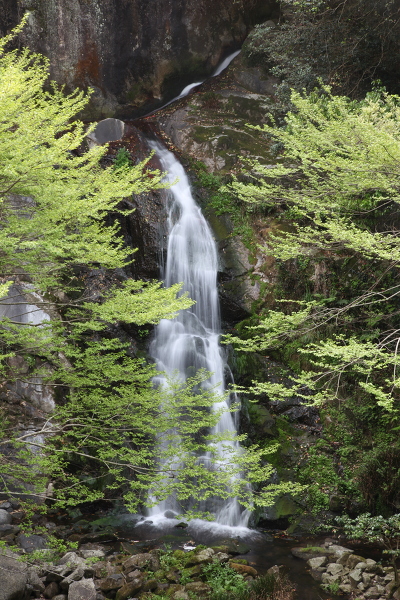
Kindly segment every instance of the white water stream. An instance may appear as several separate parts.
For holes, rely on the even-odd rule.
[[[217,279],[218,259],[216,245],[209,227],[193,197],[187,175],[174,155],[156,141],[150,145],[156,152],[169,181],[179,180],[168,192],[168,247],[162,276],[167,287],[183,281],[183,288],[195,302],[191,308],[180,312],[174,320],[162,320],[156,328],[155,335],[151,348],[151,353],[161,373],[156,382],[160,385],[166,385],[164,373],[169,377],[177,373],[182,382],[202,368],[212,374],[205,384],[215,389],[221,399],[215,403],[215,409],[228,408],[225,391],[224,374],[226,363],[219,343],[220,321]],[[246,527],[249,513],[241,507],[235,498],[224,501],[214,497],[211,503],[206,503],[200,508],[215,514],[215,521],[221,525]],[[236,433],[235,414],[225,411],[214,429],[214,433],[227,432]],[[162,517],[166,511],[183,512],[173,497],[151,509],[151,517]],[[223,469],[223,451],[221,446],[221,460],[210,468]],[[198,458],[210,466],[210,457]],[[240,450],[237,442],[229,442],[236,450]]]
[[[143,116],[145,117],[150,116],[169,105],[187,96],[192,90],[201,85],[206,80],[200,80],[202,81],[192,83],[188,85],[175,97],[159,108],[156,109]],[[212,74],[211,77],[215,77],[221,74],[230,64],[236,56],[238,56],[241,50],[237,50],[225,58],[216,69]]]

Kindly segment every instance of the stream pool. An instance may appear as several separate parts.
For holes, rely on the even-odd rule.
[[[194,545],[203,544],[209,546],[224,544],[237,544],[238,558],[245,558],[260,574],[264,574],[272,566],[277,564],[285,566],[290,579],[297,589],[296,600],[326,600],[333,596],[324,592],[308,573],[306,562],[293,556],[290,551],[293,546],[310,545],[314,546],[323,544],[323,538],[310,537],[301,539],[297,537],[289,538],[277,533],[271,535],[270,531],[240,527],[233,527],[219,526],[214,523],[194,520],[185,526],[180,527],[175,519],[153,520],[149,518],[139,521],[131,515],[126,515],[116,527],[116,534],[125,539],[130,539],[130,543],[139,542],[143,552],[165,545],[174,549],[183,548],[184,544]]]

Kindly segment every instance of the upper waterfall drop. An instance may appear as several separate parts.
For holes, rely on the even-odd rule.
[[[226,362],[219,344],[220,328],[220,315],[217,285],[218,257],[215,241],[209,226],[193,197],[189,181],[183,167],[171,152],[157,142],[151,142],[151,147],[155,150],[170,183],[177,181],[168,191],[168,244],[165,263],[162,267],[162,276],[167,287],[182,282],[183,288],[195,302],[191,308],[180,312],[174,320],[162,320],[156,328],[150,351],[161,374],[157,379],[159,384],[165,383],[165,377],[177,375],[183,382],[201,368],[211,373],[206,385],[215,390],[220,399],[216,401],[215,410],[229,409],[225,391],[225,376]],[[221,525],[246,527],[249,515],[248,511],[243,509],[235,498],[224,500],[213,498],[211,502],[202,505],[202,509],[215,514],[215,521]],[[214,429],[214,433],[227,432],[236,433],[235,415],[226,410]],[[152,509],[151,515],[159,514],[167,510],[182,511],[172,497]],[[203,456],[198,459],[211,464],[210,456]],[[225,442],[239,450],[238,442]],[[221,461],[217,467],[214,463],[210,468],[224,468]],[[221,458],[224,453],[221,443]]]

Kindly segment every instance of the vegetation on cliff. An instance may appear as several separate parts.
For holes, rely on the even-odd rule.
[[[398,93],[399,45],[399,22],[400,10],[398,4],[391,0],[310,0],[281,0],[282,16],[278,27],[271,28],[271,20],[256,27],[245,42],[244,53],[250,64],[260,66],[278,77],[280,82],[277,88],[277,97],[284,107],[289,105],[291,89],[312,91],[319,78],[333,87],[334,92],[360,98],[370,89],[371,82],[379,78],[390,91]]]
[[[398,272],[399,248],[398,225],[400,140],[399,136],[400,98],[377,88],[360,101],[333,95],[330,88],[323,86],[309,94],[292,91],[291,102],[295,110],[286,114],[284,127],[264,126],[259,133],[270,137],[284,163],[265,166],[251,161],[247,175],[252,183],[235,180],[230,187],[242,202],[274,216],[278,224],[261,250],[276,259],[282,272],[296,264],[299,277],[309,281],[318,265],[325,268],[325,290],[296,297],[296,289],[284,289],[273,310],[266,310],[252,326],[243,330],[245,340],[230,335],[226,338],[245,352],[265,352],[288,363],[293,370],[285,382],[257,381],[250,390],[255,394],[267,394],[269,399],[302,398],[304,402],[318,405],[329,412],[336,406],[334,430],[329,433],[329,425],[317,453],[313,455],[314,469],[320,470],[326,460],[323,445],[336,444],[341,474],[331,465],[336,485],[330,486],[327,470],[320,487],[344,495],[344,502],[357,499],[375,510],[389,511],[395,509],[398,497],[397,464],[399,451],[397,437],[399,423],[398,404],[400,380],[398,374]],[[318,475],[309,473],[314,482]]]

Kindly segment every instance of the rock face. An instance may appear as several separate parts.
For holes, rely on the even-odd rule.
[[[93,87],[92,116],[99,118],[120,114],[131,115],[141,107],[155,105],[164,96],[173,96],[197,75],[204,75],[212,71],[225,52],[240,45],[254,22],[265,19],[272,15],[276,4],[276,0],[240,0],[233,2],[219,0],[0,0],[0,33],[4,33],[14,25],[26,10],[30,11],[29,23],[22,35],[22,42],[34,50],[41,52],[50,58],[52,78],[70,87]]]

